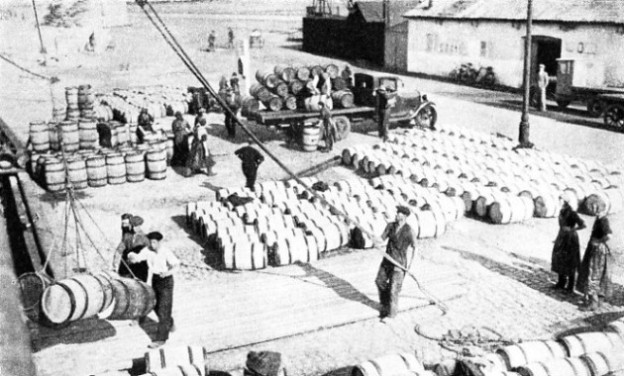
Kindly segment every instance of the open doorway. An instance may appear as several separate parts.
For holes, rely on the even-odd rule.
[[[545,69],[549,76],[553,77],[557,76],[558,63],[557,61],[561,56],[562,43],[560,39],[542,35],[536,35],[532,36],[530,73],[531,71],[531,87],[535,89],[537,81],[537,75],[540,63],[545,65]],[[551,80],[551,81],[547,88],[547,97],[552,100],[556,91],[556,80]],[[535,99],[531,99],[531,103],[534,104]]]

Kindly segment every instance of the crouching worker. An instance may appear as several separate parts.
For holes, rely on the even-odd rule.
[[[131,263],[147,261],[149,272],[148,284],[151,279],[151,284],[155,292],[156,298],[155,312],[158,318],[158,327],[155,341],[148,346],[150,348],[157,348],[163,345],[168,339],[170,331],[174,330],[174,321],[172,317],[172,312],[174,281],[173,275],[180,265],[180,262],[171,250],[161,244],[164,236],[159,232],[152,232],[147,235],[150,243],[148,248],[144,248],[139,254],[130,254],[129,259]]]
[[[286,370],[282,363],[282,357],[280,353],[267,351],[257,352],[252,351],[248,353],[246,364],[244,370],[244,376],[287,376]]]

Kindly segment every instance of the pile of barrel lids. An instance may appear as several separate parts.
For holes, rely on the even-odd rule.
[[[173,151],[173,134],[169,131],[146,135],[144,144],[137,144],[137,120],[141,109],[145,109],[156,120],[171,116],[176,112],[187,113],[191,96],[185,89],[160,86],[128,89],[115,89],[109,93],[94,94],[90,85],[65,88],[64,101],[57,97],[54,103],[52,120],[30,123],[29,138],[31,147],[29,169],[32,175],[43,187],[53,192],[64,191],[68,181],[76,189],[142,181],[146,178],[156,180],[166,179],[167,162],[171,159]]]
[[[257,71],[255,77],[257,82],[248,89],[251,96],[246,96],[241,99],[242,104],[241,115],[248,117],[259,111],[261,107],[269,111],[296,110],[315,111],[319,110],[318,103],[323,102],[330,108],[349,108],[354,106],[354,99],[353,94],[349,89],[351,85],[351,71],[347,67],[341,72],[336,64],[329,64],[324,67],[320,65],[294,67],[285,65],[276,65],[272,71]]]

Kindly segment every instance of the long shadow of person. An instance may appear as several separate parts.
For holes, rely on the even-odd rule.
[[[380,305],[371,299],[365,294],[359,291],[349,282],[333,274],[308,264],[300,263],[299,265],[306,274],[305,276],[297,278],[314,277],[318,278],[327,288],[330,288],[336,292],[341,298],[351,300],[368,306],[373,309],[378,310],[380,309]]]

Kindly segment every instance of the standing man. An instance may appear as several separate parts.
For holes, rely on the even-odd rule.
[[[148,267],[146,263],[136,263],[133,265],[129,265],[129,256],[138,252],[149,245],[149,241],[142,231],[141,226],[144,220],[140,217],[128,213],[121,215],[122,223],[122,239],[116,250],[114,255],[112,268],[117,271],[120,276],[128,278],[132,278],[132,274],[145,283],[148,279]]]
[[[142,108],[138,117],[137,122],[137,136],[139,144],[144,142],[144,138],[146,134],[155,134],[153,127],[154,119],[148,112],[146,108]]]
[[[232,76],[230,79],[230,86],[233,91],[237,94],[240,94],[240,87],[239,78],[236,72],[234,72],[233,71]]]
[[[409,270],[414,257],[415,237],[412,228],[405,222],[410,213],[410,209],[404,206],[397,206],[396,221],[388,224],[382,235],[382,239],[388,239],[386,254],[394,260],[405,269]],[[402,285],[405,275],[405,271],[384,258],[380,266],[375,282],[377,286],[379,294],[381,307],[380,316],[383,322],[388,322],[389,319],[395,318],[398,312],[398,300]]]
[[[172,317],[172,312],[174,281],[173,275],[180,265],[180,262],[173,252],[160,244],[164,236],[159,232],[152,232],[147,235],[149,242],[149,249],[143,249],[139,254],[133,254],[130,258],[130,262],[147,262],[149,269],[151,279],[151,283],[156,295],[156,304],[154,309],[158,317],[158,327],[155,341],[148,346],[150,348],[157,348],[165,344],[174,325],[174,321]]]
[[[216,37],[215,32],[216,31],[212,30],[209,35],[208,40],[209,47],[209,51],[214,51],[215,49],[215,45]]]
[[[320,110],[320,115],[321,121],[323,125],[323,136],[325,143],[325,148],[322,150],[325,152],[329,152],[333,150],[333,145],[335,141],[336,135],[336,130],[335,125],[333,121],[331,111],[327,107],[324,102],[319,102]]]
[[[547,110],[546,103],[546,90],[549,83],[549,77],[545,69],[545,64],[539,64],[538,80],[537,82],[540,93],[540,111],[544,112]]]
[[[553,287],[556,289],[565,289],[569,294],[574,292],[576,272],[580,264],[580,245],[577,230],[585,228],[585,224],[574,209],[569,204],[569,198],[563,198],[563,204],[558,217],[559,225],[559,231],[554,244],[552,255],[551,270],[558,274],[558,283]]]
[[[228,30],[228,49],[233,49],[234,47],[234,33],[231,27],[229,27]]]
[[[377,91],[377,107],[378,123],[379,137],[385,142],[388,138],[388,125],[389,121],[391,104],[390,101],[389,94],[386,89],[382,84]]]
[[[234,114],[237,115],[241,105],[239,96],[232,88],[228,88],[226,91],[226,102]],[[234,117],[229,114],[229,112],[225,111],[225,126],[228,133],[228,138],[234,139],[236,134],[236,123]]]
[[[235,155],[237,155],[242,161],[242,167],[243,173],[246,178],[246,187],[252,191],[256,191],[254,187],[257,175],[257,171],[259,166],[264,160],[264,158],[260,152],[254,148],[253,148],[249,142],[247,145],[235,151]]]
[[[188,137],[192,132],[190,125],[184,118],[181,112],[177,111],[175,114],[175,119],[172,123],[172,129],[174,136],[174,150],[171,165],[174,166],[182,165],[186,162],[189,152]]]

